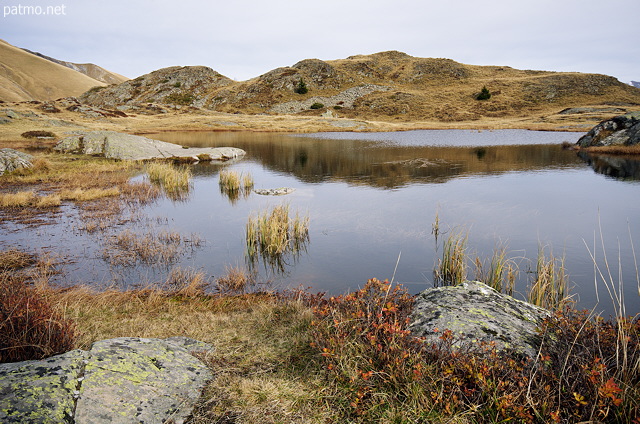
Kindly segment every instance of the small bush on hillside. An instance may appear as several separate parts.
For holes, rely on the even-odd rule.
[[[299,82],[294,91],[298,94],[304,94],[308,93],[308,89],[305,83],[302,78],[299,81]]]
[[[310,107],[310,109],[320,109],[324,108],[324,104],[318,102],[314,102]]]
[[[0,275],[0,363],[40,359],[71,350],[74,346],[75,336],[75,324],[71,321],[65,319],[55,312],[51,304],[35,289],[26,285],[24,281],[5,275]]]
[[[486,87],[483,87],[481,91],[476,97],[477,100],[487,100],[491,98],[491,94],[487,88]]]
[[[93,94],[98,92],[106,88],[106,86],[95,86],[91,88],[84,94]]]
[[[39,130],[35,130],[33,131],[28,131],[21,134],[22,138],[55,138],[57,137],[55,133],[49,131]]]
[[[183,93],[173,93],[165,97],[165,101],[170,104],[187,106],[191,104],[196,98],[189,92]]]

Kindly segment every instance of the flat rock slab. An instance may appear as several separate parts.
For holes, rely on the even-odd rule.
[[[94,131],[64,138],[56,145],[55,150],[63,152],[102,156],[109,158],[127,160],[172,159],[196,161],[224,161],[244,156],[246,152],[241,149],[230,147],[204,148],[186,148],[182,146],[145,137],[109,131]]]
[[[291,193],[295,191],[295,189],[294,188],[284,187],[280,187],[282,188],[266,189],[254,189],[254,193],[261,195],[266,195],[277,196],[286,195]]]
[[[549,311],[498,292],[492,288],[480,282],[466,282],[460,285],[435,288],[426,290],[417,295],[410,328],[414,336],[423,337],[427,343],[439,343],[443,330],[451,330],[455,340],[454,347],[460,347],[469,343],[474,344],[495,342],[497,349],[509,351],[533,357],[537,356],[540,340],[537,331],[538,326],[544,318],[550,315]]]
[[[164,339],[132,338],[128,337],[95,342],[89,351],[76,350],[39,361],[30,361],[8,364],[0,364],[0,423],[143,423],[147,424],[168,422],[181,423],[189,416],[206,383],[212,376],[208,368],[190,353],[194,351],[209,351],[213,349],[210,345],[183,337]]]
[[[17,169],[24,168],[30,168],[32,165],[33,156],[13,149],[7,148],[2,148],[0,151],[0,176],[6,172],[11,172]]]

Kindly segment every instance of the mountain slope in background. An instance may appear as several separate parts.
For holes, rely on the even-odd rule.
[[[95,86],[102,86],[106,84],[77,71],[27,52],[0,39],[0,100],[9,101],[47,100],[71,96],[78,96]]]
[[[471,121],[483,118],[529,116],[533,113],[553,111],[587,105],[640,106],[640,90],[609,76],[593,74],[520,70],[505,66],[476,66],[462,64],[449,59],[417,58],[401,52],[389,51],[368,55],[360,55],[332,61],[313,59],[303,60],[290,67],[277,68],[249,81],[236,82],[206,67],[174,67],[162,69],[115,86],[92,90],[81,97],[82,101],[92,105],[125,108],[146,103],[199,107],[228,113],[309,114],[330,113],[351,118],[409,121],[421,120],[456,121]],[[475,98],[485,86],[493,94],[489,100],[479,101]],[[300,80],[309,91],[300,95]]]
[[[61,65],[74,70],[106,84],[119,84],[130,79],[128,78],[116,73],[107,70],[97,65],[89,63],[85,64],[80,64],[59,60],[42,54],[38,52],[34,52],[23,48],[22,50],[42,58]]]

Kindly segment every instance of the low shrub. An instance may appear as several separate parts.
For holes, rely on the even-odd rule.
[[[476,97],[476,99],[481,101],[483,100],[487,100],[491,98],[491,94],[487,88],[485,87],[483,87],[481,91]]]
[[[26,285],[24,281],[2,274],[0,278],[0,363],[40,359],[71,350],[74,346],[75,336],[75,324],[56,313],[52,306],[39,291]]]
[[[338,393],[334,407],[336,414],[345,421],[362,423],[375,422],[446,422],[456,421],[480,423],[511,422],[563,422],[640,423],[640,320],[631,318],[606,320],[569,309],[558,311],[541,325],[540,334],[543,341],[537,358],[524,358],[497,351],[492,343],[460,348],[456,336],[448,329],[441,329],[438,343],[428,344],[410,335],[408,328],[413,301],[404,288],[373,279],[357,292],[328,299],[315,307],[312,333],[313,345],[323,359],[327,377]]]
[[[298,83],[295,89],[294,90],[295,93],[300,94],[304,94],[308,93],[308,89],[305,82],[304,82],[302,78],[301,78]]]
[[[34,130],[32,131],[28,131],[21,134],[22,138],[55,138],[57,137],[55,133],[49,131],[39,130]]]
[[[320,109],[324,108],[324,104],[318,102],[314,102],[310,107],[310,109]]]

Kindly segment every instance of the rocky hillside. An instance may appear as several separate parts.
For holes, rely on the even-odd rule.
[[[27,49],[23,49],[24,51],[74,70],[90,77],[105,84],[118,84],[128,80],[129,78],[123,76],[107,70],[97,65],[90,63],[80,64],[59,60],[45,55],[38,52],[33,52]]]
[[[233,81],[206,67],[175,67],[162,69],[121,84],[85,93],[80,100],[93,105],[126,108],[145,103],[155,103],[179,106],[192,106],[230,113],[315,114],[330,112],[335,115],[353,118],[410,121],[416,120],[471,121],[486,117],[529,116],[533,113],[554,111],[581,106],[640,106],[640,90],[606,75],[519,70],[504,66],[475,66],[462,64],[449,59],[417,58],[395,50],[369,55],[352,56],[342,60],[324,61],[316,59],[303,60],[290,67],[278,68],[245,82]],[[484,86],[492,96],[487,100],[476,100]]]

